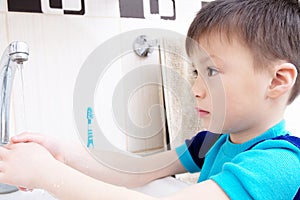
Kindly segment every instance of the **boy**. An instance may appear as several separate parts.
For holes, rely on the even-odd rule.
[[[89,156],[89,160],[81,160],[88,157],[87,153],[82,147],[66,148],[58,143],[42,136],[28,133],[12,138],[12,144],[0,148],[0,182],[28,188],[42,188],[50,192],[60,199],[155,199],[151,197],[117,186],[113,186],[104,182],[131,187],[143,184],[158,178],[188,171],[192,172],[202,170],[198,183],[164,199],[271,199],[294,199],[300,185],[300,153],[296,138],[286,136],[287,132],[284,128],[283,114],[286,106],[294,100],[299,92],[298,68],[300,64],[300,8],[297,1],[289,0],[221,0],[210,3],[199,12],[190,27],[188,37],[196,40],[207,53],[213,62],[203,66],[202,59],[197,56],[197,50],[188,39],[186,45],[188,53],[195,64],[198,75],[192,89],[198,104],[197,109],[205,127],[210,131],[216,132],[218,124],[213,124],[212,119],[218,114],[211,103],[217,93],[216,80],[221,80],[225,95],[225,119],[221,133],[224,133],[204,158],[199,156],[199,151],[205,134],[212,134],[208,132],[202,132],[175,150],[149,157],[148,162],[159,162],[164,159],[179,157],[177,161],[163,169],[145,174],[128,174],[110,169],[102,165]]]

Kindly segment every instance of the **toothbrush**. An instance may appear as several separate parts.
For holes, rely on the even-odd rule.
[[[92,108],[90,107],[87,108],[87,112],[88,128],[88,137],[87,146],[89,149],[91,145],[94,149],[93,133],[92,128],[92,121],[93,117],[94,117]]]

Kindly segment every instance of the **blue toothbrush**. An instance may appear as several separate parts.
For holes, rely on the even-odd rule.
[[[93,135],[92,126],[92,121],[93,117],[94,117],[92,108],[90,107],[87,108],[87,112],[88,128],[88,136],[87,147],[89,148],[91,145],[94,149]]]

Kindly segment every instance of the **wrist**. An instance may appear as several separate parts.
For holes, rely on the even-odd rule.
[[[48,166],[46,170],[42,173],[40,177],[37,178],[39,179],[38,181],[37,188],[43,189],[48,191],[52,191],[52,188],[59,188],[62,183],[63,185],[63,174],[66,169],[65,169],[67,166],[61,162],[57,160],[53,159],[53,161],[46,166]]]
[[[95,185],[96,181],[90,177],[89,177],[70,167],[62,163],[57,161],[52,167],[51,173],[47,173],[50,175],[45,176],[40,188],[45,190],[54,196],[55,198],[63,200],[64,199],[75,199],[73,200],[81,199],[85,199],[86,195],[83,195],[86,193],[81,190],[78,190],[78,188],[83,188],[88,185],[90,184]]]
[[[60,148],[59,148],[55,157],[56,159],[66,165],[71,166],[71,164],[76,157],[77,156],[73,156],[77,154],[78,145],[77,145],[70,143],[64,143],[59,145]]]
[[[63,155],[63,163],[73,168],[77,168],[75,167],[80,163],[82,163],[82,159],[85,158],[86,158],[85,151],[86,153],[86,149],[80,144],[82,143],[71,143],[73,144],[69,144],[67,149],[69,151],[65,151]]]

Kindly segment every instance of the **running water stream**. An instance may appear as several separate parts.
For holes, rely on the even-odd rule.
[[[25,96],[24,76],[24,69],[23,64],[19,64],[17,65],[17,69],[15,72],[15,77],[13,89],[14,95],[14,102],[15,126],[15,134],[21,133],[22,132],[27,131],[27,120],[26,115]]]

